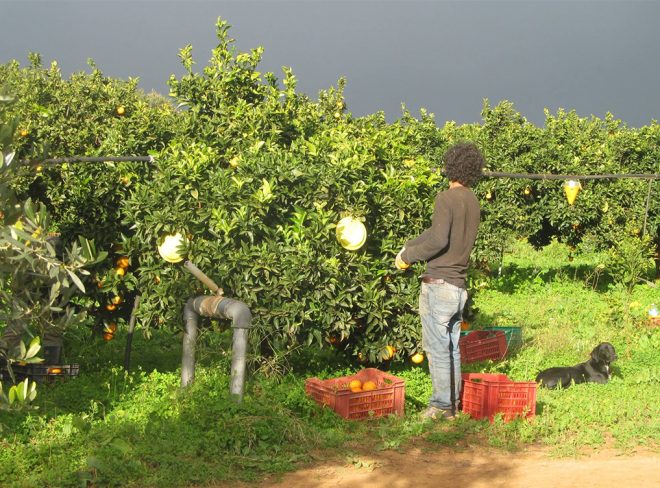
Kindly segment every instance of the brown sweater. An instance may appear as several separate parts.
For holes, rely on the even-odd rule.
[[[406,242],[402,258],[407,263],[413,263],[423,261],[427,262],[426,269],[422,276],[445,279],[445,281],[464,289],[469,259],[475,241],[480,220],[480,208],[478,200],[470,188],[464,187],[456,187],[436,194],[431,226],[418,237]]]

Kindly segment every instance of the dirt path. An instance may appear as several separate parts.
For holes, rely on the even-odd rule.
[[[454,488],[530,488],[595,487],[599,488],[644,487],[660,487],[660,455],[650,452],[637,452],[630,455],[623,455],[613,450],[600,451],[584,457],[555,459],[549,456],[548,450],[534,448],[514,454],[477,447],[456,452],[448,448],[439,448],[429,445],[417,445],[402,453],[391,451],[373,452],[332,461],[320,461],[316,465],[295,472],[249,484],[236,483],[215,485],[215,488],[233,487],[248,488],[260,487],[273,488],[382,488],[435,488],[443,486]]]

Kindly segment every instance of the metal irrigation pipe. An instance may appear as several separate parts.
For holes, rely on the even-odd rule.
[[[501,178],[499,177],[541,180],[588,180],[611,179],[632,178],[647,179],[651,180],[660,179],[660,174],[606,174],[584,175],[566,175],[544,174],[522,173],[492,172],[484,172],[482,176],[486,178]]]
[[[115,162],[146,162],[151,163],[155,162],[154,156],[120,156],[116,157],[73,157],[51,158],[40,160],[27,160],[21,161],[21,164],[26,165],[49,165],[79,163],[92,163]]]
[[[251,328],[252,315],[250,310],[246,304],[237,300],[224,297],[222,289],[190,261],[186,260],[184,266],[189,272],[212,290],[216,294],[212,296],[204,295],[189,299],[184,307],[183,315],[184,321],[184,331],[182,355],[181,384],[183,388],[194,382],[195,368],[195,349],[198,332],[198,321],[200,316],[232,320],[233,337],[232,342],[232,356],[230,382],[230,393],[240,403],[243,396],[246,373],[246,361],[249,329]]]

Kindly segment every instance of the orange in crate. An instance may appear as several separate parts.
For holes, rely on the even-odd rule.
[[[404,415],[405,380],[373,368],[366,368],[351,376],[323,380],[314,377],[306,380],[305,387],[306,393],[322,406],[327,406],[344,418],[353,420],[384,416],[389,414]],[[371,382],[375,384],[375,388],[371,390],[351,391],[350,384],[357,379],[363,385]]]
[[[496,414],[501,413],[505,422],[519,416],[530,418],[535,417],[536,405],[536,396],[537,386],[535,382],[514,382],[503,374],[471,373],[462,373],[463,387],[461,395],[462,411],[467,413],[475,419],[487,418],[492,422]]]

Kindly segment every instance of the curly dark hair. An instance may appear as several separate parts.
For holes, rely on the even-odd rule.
[[[443,156],[443,160],[445,165],[444,173],[450,181],[457,181],[465,186],[472,187],[478,182],[481,177],[485,162],[484,156],[476,145],[470,142],[462,142],[454,145],[447,150]]]

